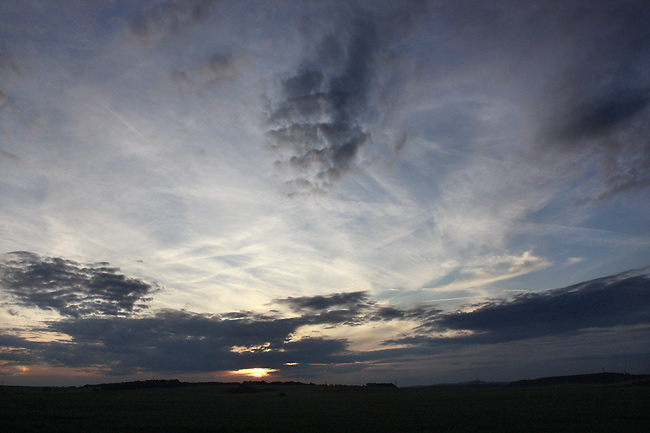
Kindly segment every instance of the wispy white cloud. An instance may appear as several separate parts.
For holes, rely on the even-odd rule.
[[[453,270],[456,275],[454,281],[449,283],[432,286],[428,289],[437,292],[444,292],[474,289],[476,300],[490,295],[490,284],[524,275],[547,268],[552,264],[546,259],[535,255],[530,251],[526,251],[520,254],[512,254],[497,256],[482,256],[472,261],[467,261]]]

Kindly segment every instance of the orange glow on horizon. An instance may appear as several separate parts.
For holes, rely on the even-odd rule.
[[[253,377],[258,378],[266,377],[271,373],[278,371],[277,369],[263,368],[251,368],[249,369],[242,369],[230,372],[231,374],[240,375],[244,375]]]

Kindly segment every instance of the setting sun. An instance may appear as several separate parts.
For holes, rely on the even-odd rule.
[[[231,372],[237,375],[245,375],[258,378],[266,377],[269,374],[278,371],[277,369],[263,368],[253,368],[249,369],[242,369]]]

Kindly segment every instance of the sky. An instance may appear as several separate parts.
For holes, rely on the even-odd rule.
[[[650,373],[650,74],[650,3],[642,1],[356,1],[230,0],[94,1],[0,1],[0,380],[6,385],[63,385],[171,378],[191,381],[294,380],[317,383],[394,382],[399,386],[477,380],[501,381],[603,371]]]

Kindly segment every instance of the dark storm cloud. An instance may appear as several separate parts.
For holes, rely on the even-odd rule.
[[[148,10],[136,16],[130,24],[130,32],[139,39],[142,43],[147,45],[158,41],[165,38],[170,35],[176,34],[201,21],[207,16],[210,5],[215,0],[185,0],[175,1],[171,0],[160,3]]]
[[[323,192],[347,173],[360,168],[359,152],[362,147],[373,144],[372,129],[391,110],[385,109],[391,94],[398,92],[399,87],[385,77],[398,72],[383,67],[390,56],[394,62],[398,55],[393,44],[411,26],[411,17],[423,11],[420,2],[407,2],[399,7],[389,7],[390,16],[380,16],[373,12],[357,10],[340,20],[343,24],[336,34],[327,34],[317,41],[311,55],[280,84],[280,99],[272,105],[267,117],[269,146],[278,153],[276,167],[289,173],[288,187],[296,193]],[[391,147],[401,149],[404,139]]]
[[[498,300],[475,306],[473,310],[468,312],[456,312],[436,315],[432,320],[423,322],[419,327],[421,334],[387,342],[405,344],[453,344],[457,343],[474,344],[496,343],[577,333],[592,328],[607,328],[619,326],[650,325],[650,277],[646,274],[639,275],[621,274],[550,291],[520,295],[511,300]],[[456,331],[461,333],[454,337],[435,337],[429,333]]]
[[[148,300],[147,296],[156,290],[157,286],[135,278],[129,278],[119,272],[118,268],[109,267],[107,263],[83,264],[61,258],[43,258],[29,252],[16,252],[7,254],[7,261],[0,263],[1,271],[0,287],[20,305],[56,311],[64,316],[79,317],[86,315],[124,315],[136,312],[146,307],[143,303]]]

